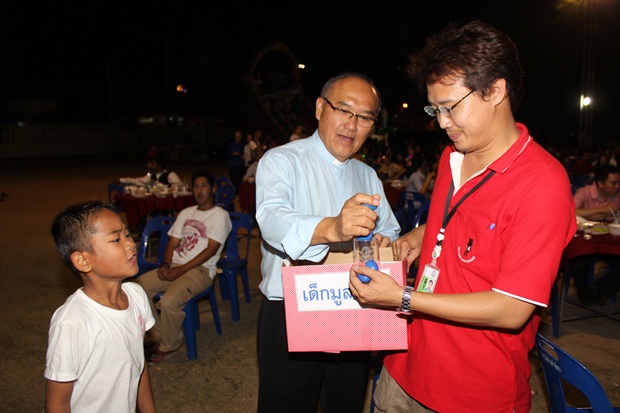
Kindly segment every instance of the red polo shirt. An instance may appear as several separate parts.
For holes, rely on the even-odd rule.
[[[525,125],[517,124],[521,134],[512,147],[481,174],[473,177],[455,192],[450,203],[450,209],[492,170],[496,173],[461,204],[447,226],[441,255],[436,263],[441,272],[434,293],[451,294],[493,290],[544,307],[548,304],[551,288],[556,276],[562,253],[576,230],[575,207],[566,171],[560,163],[530,137]],[[415,313],[408,327],[409,351],[388,355],[383,363],[395,380],[416,400],[429,408],[442,412],[530,412],[530,368],[528,353],[533,346],[540,319],[540,308],[520,331],[511,331],[463,325]],[[441,224],[452,177],[450,156],[459,156],[452,147],[447,147],[441,157],[422,248],[420,267],[431,261],[431,256]],[[471,247],[468,253],[464,253],[469,243]]]

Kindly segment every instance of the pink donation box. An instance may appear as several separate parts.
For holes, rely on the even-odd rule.
[[[407,349],[407,318],[400,315],[392,309],[384,309],[364,307],[353,297],[348,287],[350,264],[337,264],[282,267],[288,346],[290,352],[317,351],[333,352],[371,350],[392,350]],[[380,271],[389,274],[399,285],[404,285],[406,280],[406,263],[402,261],[380,262]]]

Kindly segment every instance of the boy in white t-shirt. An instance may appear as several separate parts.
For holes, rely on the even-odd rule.
[[[60,254],[71,270],[81,278],[83,286],[75,292],[55,312],[51,320],[45,373],[46,385],[46,412],[134,412],[149,413],[155,411],[148,370],[145,366],[143,343],[145,332],[153,326],[154,320],[147,295],[136,283],[123,283],[126,278],[134,276],[138,272],[136,246],[129,232],[112,205],[96,201],[72,206],[59,213],[52,223],[52,234]]]

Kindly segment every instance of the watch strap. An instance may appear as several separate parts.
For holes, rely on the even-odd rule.
[[[413,286],[405,286],[403,292],[402,298],[401,307],[396,310],[400,313],[408,314],[412,313],[411,307],[410,306],[411,302],[411,298],[413,290]]]

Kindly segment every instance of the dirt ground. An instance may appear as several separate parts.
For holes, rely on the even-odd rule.
[[[74,202],[107,197],[107,183],[121,176],[140,176],[144,174],[143,163],[100,160],[72,160],[55,162],[0,164],[0,190],[9,193],[8,198],[0,203],[1,228],[0,247],[0,316],[2,321],[0,325],[0,412],[10,413],[39,412],[43,410],[45,382],[43,376],[49,323],[52,313],[80,284],[60,259],[55,249],[49,230],[54,215],[65,206]],[[257,230],[252,239],[250,263],[251,304],[240,299],[241,321],[232,322],[229,302],[218,299],[223,331],[222,337],[216,334],[208,303],[201,304],[201,329],[198,333],[198,360],[188,362],[184,348],[160,364],[149,366],[158,412],[206,412],[243,413],[255,411],[257,392],[257,371],[255,349],[255,333],[260,297],[258,290],[260,252]],[[620,405],[620,379],[618,373],[620,358],[620,324],[603,318],[563,324],[563,335],[557,342],[587,365],[602,382],[614,404]],[[532,356],[533,412],[548,411],[545,388],[537,358]],[[188,178],[195,165],[180,165],[176,170]],[[213,163],[205,165],[217,173],[226,173],[222,164]],[[549,320],[547,315],[541,330],[551,338]]]

